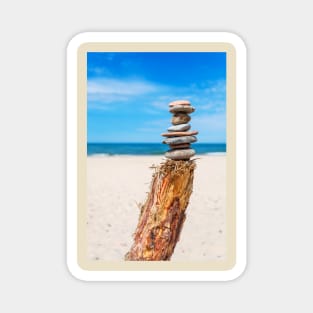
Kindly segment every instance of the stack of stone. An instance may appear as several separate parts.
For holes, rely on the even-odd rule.
[[[190,102],[187,100],[179,100],[169,103],[169,111],[173,113],[172,122],[173,126],[169,127],[167,133],[164,133],[161,135],[168,138],[162,142],[169,145],[170,149],[169,151],[165,153],[165,157],[174,160],[188,160],[195,155],[195,150],[190,148],[190,144],[197,141],[196,135],[198,134],[198,131],[190,131],[190,124],[187,123],[192,119],[188,114],[194,112],[195,108],[191,106]]]

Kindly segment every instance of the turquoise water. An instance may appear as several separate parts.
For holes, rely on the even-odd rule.
[[[87,156],[96,155],[162,155],[168,150],[168,146],[164,144],[156,143],[87,143]],[[196,150],[196,154],[200,155],[207,154],[213,154],[226,153],[226,144],[222,143],[196,143],[192,144],[192,148]]]

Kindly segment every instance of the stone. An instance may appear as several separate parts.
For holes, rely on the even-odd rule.
[[[179,144],[175,145],[171,144],[169,145],[172,150],[179,149],[185,149],[190,148],[190,144],[188,143],[184,144]]]
[[[193,149],[182,149],[178,150],[171,150],[165,153],[165,157],[174,160],[187,160],[191,157],[195,155],[195,150]]]
[[[172,107],[171,107],[169,111],[172,113],[183,112],[187,113],[191,113],[195,111],[195,108],[189,105],[176,105]]]
[[[170,107],[177,105],[191,105],[190,101],[186,100],[177,100],[175,101],[174,101],[170,103],[169,104]]]
[[[190,129],[191,127],[191,125],[189,124],[180,124],[178,125],[172,126],[168,128],[168,131],[171,132],[182,131],[186,131]]]
[[[172,119],[172,124],[175,125],[188,123],[191,119],[191,118],[188,114],[184,113],[175,113]]]
[[[161,135],[165,137],[173,137],[186,136],[190,136],[197,135],[198,133],[198,131],[187,131],[189,132],[185,131],[186,132],[182,131],[184,132],[174,132],[162,133]]]
[[[163,141],[163,143],[168,144],[174,145],[181,144],[196,142],[197,140],[198,139],[194,136],[183,136],[179,137],[176,137],[168,138]]]

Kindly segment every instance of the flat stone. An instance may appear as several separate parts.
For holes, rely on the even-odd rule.
[[[182,131],[184,132],[174,132],[162,133],[161,135],[165,137],[171,137],[188,136],[197,135],[198,133],[198,131],[187,131],[189,132],[185,131],[186,132]]]
[[[188,114],[184,113],[175,113],[172,119],[172,124],[175,125],[188,123],[191,119],[191,118]]]
[[[170,102],[169,105],[171,107],[177,105],[191,105],[190,101],[186,100],[175,100],[177,101]]]
[[[195,111],[195,108],[189,105],[176,105],[172,107],[171,107],[169,111],[172,113],[183,112],[187,113],[191,113]]]
[[[168,144],[174,145],[181,144],[196,142],[197,140],[198,139],[194,136],[183,136],[179,137],[176,137],[168,138],[163,141],[163,143]]]
[[[179,149],[185,149],[190,148],[190,144],[188,143],[184,144],[179,144],[175,145],[171,144],[169,145],[172,150]]]
[[[179,150],[171,150],[165,153],[165,157],[174,160],[187,160],[191,157],[195,155],[195,150],[191,149],[183,149]]]
[[[172,126],[168,128],[168,131],[171,132],[182,131],[186,131],[190,129],[191,128],[190,124],[181,124],[173,126]]]

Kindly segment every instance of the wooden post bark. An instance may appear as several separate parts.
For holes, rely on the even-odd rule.
[[[134,236],[134,242],[130,250],[125,256],[125,260],[132,261],[153,261],[170,260],[173,253],[181,231],[185,218],[185,212],[192,192],[195,164],[194,160],[168,160],[157,167],[153,176],[149,194],[145,202],[142,206],[138,223]]]

